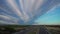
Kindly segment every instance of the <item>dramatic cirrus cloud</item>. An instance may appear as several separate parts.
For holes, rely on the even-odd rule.
[[[50,10],[54,7],[55,7],[55,6],[60,4],[60,0],[0,0],[0,15],[1,15],[0,18],[1,20],[0,21],[2,21],[1,16],[4,18],[3,21],[5,21],[9,23],[10,22],[10,23],[13,23],[13,22],[21,24],[22,23],[22,24],[33,24],[35,20],[39,17],[40,17],[46,13],[50,12]],[[15,19],[13,20],[13,19]],[[9,21],[9,22],[8,21]]]

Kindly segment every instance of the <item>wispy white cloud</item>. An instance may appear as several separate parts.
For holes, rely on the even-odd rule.
[[[17,6],[17,5],[14,0],[7,0],[7,2],[11,5],[10,8],[11,6],[16,14],[17,12],[17,14],[20,18],[22,15],[18,7]]]
[[[12,14],[11,12],[3,7],[0,6],[0,9],[7,13]]]
[[[0,15],[0,21],[3,21],[3,23],[16,23],[18,22],[18,19],[13,17],[9,16]],[[5,21],[6,22],[4,22],[4,21]]]

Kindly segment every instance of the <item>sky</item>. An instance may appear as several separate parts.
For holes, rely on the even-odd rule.
[[[25,24],[23,25],[28,24],[30,25],[35,24],[39,25],[43,24],[52,25],[56,24],[60,24],[60,17],[59,19],[60,15],[60,0],[0,0],[0,23],[3,24],[20,24],[18,25]]]
[[[41,24],[48,25],[60,25],[60,6],[57,6],[53,8],[49,11],[34,21],[38,24],[40,24],[43,25]]]

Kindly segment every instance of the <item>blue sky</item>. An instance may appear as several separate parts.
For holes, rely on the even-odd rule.
[[[47,25],[45,24],[49,25],[53,25],[51,24],[56,25],[60,25],[60,6],[57,6],[55,7],[43,15],[36,20],[34,21],[38,24],[42,24]]]

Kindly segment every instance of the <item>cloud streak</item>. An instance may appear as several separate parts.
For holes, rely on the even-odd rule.
[[[6,23],[16,23],[17,24],[18,19],[13,17],[9,16],[0,15],[0,24],[1,22]]]

